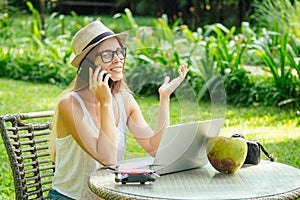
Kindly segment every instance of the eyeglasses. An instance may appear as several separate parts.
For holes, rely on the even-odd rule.
[[[96,56],[100,56],[102,60],[104,63],[108,63],[112,61],[114,58],[114,54],[116,54],[116,55],[120,60],[124,60],[126,55],[126,47],[120,47],[122,48],[118,48],[116,51],[106,50],[102,52],[96,53]]]

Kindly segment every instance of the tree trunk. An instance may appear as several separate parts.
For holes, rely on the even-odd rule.
[[[192,12],[194,19],[194,27],[192,27],[196,30],[200,25],[200,6],[199,1],[195,0],[192,0],[193,8],[194,6],[194,11]]]
[[[40,11],[41,25],[42,35],[42,39],[45,39],[46,38],[45,23],[45,0],[40,0]]]
[[[238,6],[239,8],[239,21],[240,25],[242,23],[247,12],[247,10],[248,12],[251,4],[251,0],[239,0]]]

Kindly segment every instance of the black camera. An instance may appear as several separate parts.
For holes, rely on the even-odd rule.
[[[244,164],[259,164],[260,160],[260,151],[262,150],[265,155],[272,161],[274,161],[274,159],[272,155],[268,153],[265,149],[258,141],[254,140],[246,140],[248,148],[248,150],[246,158]],[[245,139],[243,135],[239,134],[235,134],[230,137],[237,137]]]

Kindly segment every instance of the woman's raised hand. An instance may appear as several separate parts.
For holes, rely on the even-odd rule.
[[[161,96],[165,96],[169,97],[182,82],[186,76],[186,75],[188,72],[187,64],[183,64],[179,70],[178,68],[178,72],[179,76],[170,81],[170,77],[166,76],[164,82],[159,89],[159,93]]]

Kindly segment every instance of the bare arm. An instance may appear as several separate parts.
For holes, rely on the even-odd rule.
[[[130,107],[128,123],[129,130],[130,130],[137,141],[150,155],[155,156],[157,150],[161,139],[165,129],[169,125],[170,121],[169,112],[169,100],[170,96],[174,91],[181,83],[184,79],[188,71],[187,65],[183,65],[178,72],[179,76],[171,81],[170,81],[169,77],[166,77],[163,85],[159,89],[160,100],[158,117],[156,127],[154,133],[151,129],[145,120],[139,107],[137,103],[132,96],[129,99],[129,107]]]
[[[97,67],[94,73],[89,69],[90,76],[89,89],[93,92],[100,103],[100,119],[99,128],[100,132],[97,140],[96,147],[96,154],[98,155],[97,160],[104,165],[114,165],[117,161],[117,144],[116,126],[114,118],[113,110],[112,105],[112,95],[110,89],[108,85],[108,79],[112,75],[108,74],[103,82],[103,76],[106,71],[104,70],[99,74],[101,67]]]

